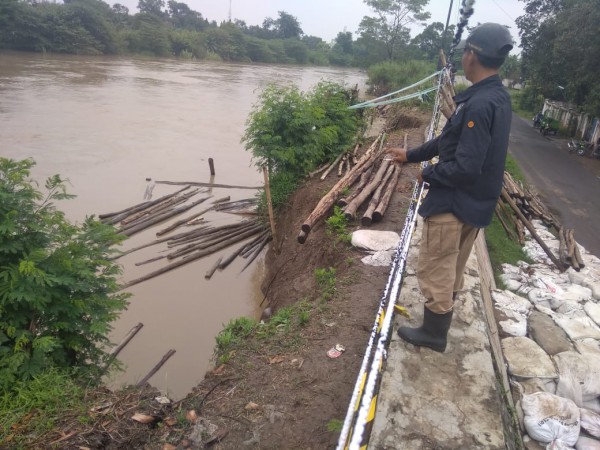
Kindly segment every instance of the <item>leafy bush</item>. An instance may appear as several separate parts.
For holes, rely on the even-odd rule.
[[[329,82],[321,82],[310,93],[303,93],[296,87],[269,85],[261,95],[259,101],[249,116],[245,133],[242,139],[246,149],[252,151],[257,167],[269,166],[271,173],[285,172],[298,176],[302,176],[319,165],[334,158],[349,147],[359,124],[359,120],[355,112],[348,110],[349,98],[343,86]]]
[[[426,61],[416,60],[410,60],[399,63],[399,62],[388,61],[376,64],[370,67],[367,72],[368,76],[367,82],[370,92],[376,95],[380,95],[400,89],[409,85],[435,72],[435,64]]]
[[[45,186],[46,195],[37,190],[29,176],[34,163],[31,159],[20,161],[0,158],[0,386],[8,388],[17,380],[28,379],[52,367],[77,367],[83,373],[95,376],[99,375],[99,365],[105,361],[106,354],[102,346],[108,344],[107,335],[111,328],[110,324],[126,306],[127,294],[117,292],[119,288],[115,278],[120,272],[120,267],[110,260],[111,247],[123,239],[110,227],[88,217],[81,226],[69,224],[62,212],[55,209],[51,201],[72,198],[66,191],[63,181],[58,174],[48,179]]]
[[[256,166],[269,168],[273,207],[277,208],[285,203],[290,194],[295,190],[301,178],[319,165],[332,160],[350,147],[360,123],[360,119],[356,112],[347,109],[351,99],[344,87],[338,84],[329,82],[321,82],[311,92],[305,93],[293,86],[283,87],[272,84],[264,90],[249,116],[245,133],[242,139],[247,150],[251,150]]]

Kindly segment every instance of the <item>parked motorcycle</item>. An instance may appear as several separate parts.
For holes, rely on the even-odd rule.
[[[575,153],[580,156],[584,156],[586,153],[587,148],[587,144],[583,141],[572,139],[568,142],[569,153]]]
[[[557,135],[559,127],[559,122],[555,119],[549,117],[545,117],[540,121],[540,125],[539,132],[544,136],[550,134]]]
[[[542,120],[544,117],[542,113],[541,112],[537,114],[532,118],[534,128],[539,128]]]

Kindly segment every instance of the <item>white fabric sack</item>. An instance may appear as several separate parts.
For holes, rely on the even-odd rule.
[[[355,247],[374,252],[395,249],[398,245],[400,241],[400,237],[397,232],[389,231],[363,230],[356,230],[352,235],[351,244]]]
[[[600,441],[597,440],[591,437],[581,435],[579,438],[575,446],[575,450],[600,450]]]
[[[574,446],[579,436],[580,430],[580,411],[573,401],[545,392],[539,392],[529,395],[522,396],[522,406],[524,414],[524,422],[525,428],[530,437],[540,442],[552,444],[546,448],[563,449]]]
[[[580,410],[581,420],[581,428],[591,435],[596,437],[600,437],[600,414],[582,407]]]
[[[559,372],[559,376],[562,374],[571,373],[575,379],[580,384],[583,400],[590,400],[596,398],[600,393],[600,357],[591,353],[587,353],[583,355],[575,351],[567,351],[558,354],[553,357]]]

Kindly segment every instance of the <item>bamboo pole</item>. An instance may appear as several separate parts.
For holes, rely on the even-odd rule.
[[[213,188],[229,188],[246,189],[257,190],[263,188],[260,186],[248,186],[232,185],[212,183],[200,182],[186,182],[164,181],[156,181],[156,184],[177,185],[185,185],[206,187]]]
[[[264,248],[269,241],[272,240],[272,236],[268,235],[262,240],[250,257],[249,257],[247,262],[241,270],[240,272],[243,272],[258,256]]]
[[[135,226],[119,230],[119,234],[130,236],[139,232],[156,224],[164,221],[170,218],[185,212],[211,197],[205,197],[194,202],[189,205],[186,205],[164,213],[150,219]]]
[[[222,270],[226,268],[241,252],[245,245],[242,245],[219,264],[219,269]]]
[[[144,325],[140,322],[131,329],[120,342],[117,346],[112,349],[108,356],[107,362],[102,370],[106,371],[108,368],[123,349],[136,335],[141,329]]]
[[[211,278],[219,266],[222,260],[222,257],[220,257],[212,267],[207,271],[205,275],[205,279],[211,279]]]
[[[190,222],[190,221],[199,217],[215,208],[214,205],[205,209],[186,218],[179,220],[167,227],[157,232],[155,236],[161,236],[182,226]]]
[[[159,362],[159,363],[155,365],[145,377],[136,384],[137,387],[140,387],[144,385],[170,358],[172,356],[176,353],[176,350],[172,349],[165,354]]]
[[[174,197],[152,207],[139,212],[126,218],[121,221],[122,228],[132,227],[149,219],[151,216],[156,215],[173,210],[175,206],[180,205],[199,192],[199,188],[189,193],[179,196]]]
[[[272,235],[275,236],[276,234],[275,223],[272,204],[271,197],[268,168],[263,166],[263,171],[265,186],[265,191],[268,210],[269,218],[271,229]]]
[[[191,255],[187,258],[174,262],[146,275],[125,283],[121,286],[120,290],[122,290],[170,271],[174,269],[194,261],[243,240],[257,233],[257,230],[251,229],[226,241],[220,243],[211,248],[203,250]]]
[[[110,224],[115,224],[132,214],[155,205],[170,198],[175,196],[184,191],[192,187],[187,185],[173,193],[166,195],[152,201],[144,202],[132,207],[128,208],[124,210],[119,214],[113,215],[111,219],[106,222]]]
[[[327,176],[339,162],[343,156],[344,154],[345,153],[340,153],[337,158],[333,161],[329,167],[320,177],[321,181],[325,180],[325,179]]]
[[[532,224],[528,221],[520,210],[516,205],[513,200],[508,194],[505,188],[502,188],[501,194],[504,199],[511,207],[515,212],[521,221],[530,232],[534,238],[546,253],[551,260],[560,271],[564,271],[564,267],[560,263],[560,262],[553,254],[542,239],[540,238]]]
[[[315,175],[316,175],[327,169],[330,165],[329,163],[326,163],[312,172],[309,172],[308,177],[311,178]]]

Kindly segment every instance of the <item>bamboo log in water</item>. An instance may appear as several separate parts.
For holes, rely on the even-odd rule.
[[[183,206],[176,209],[159,215],[137,225],[129,228],[124,229],[119,231],[119,233],[128,236],[135,234],[158,223],[162,222],[170,218],[183,213],[187,211],[211,197],[205,197],[194,202],[188,205]]]
[[[233,237],[228,240],[218,244],[212,248],[203,250],[191,255],[187,258],[179,260],[150,273],[146,275],[125,283],[121,286],[120,290],[126,289],[132,286],[148,280],[187,264],[236,243],[241,241],[257,233],[258,232],[252,229]]]
[[[118,345],[113,348],[109,354],[107,361],[103,369],[103,371],[107,370],[114,360],[128,343],[132,340],[141,329],[143,327],[143,323],[140,322],[131,329],[121,341]]]
[[[176,350],[172,349],[165,354],[159,362],[149,371],[147,375],[142,378],[136,385],[137,387],[141,387],[166,363],[171,356],[176,353]]]
[[[185,185],[206,187],[215,188],[227,188],[248,189],[257,190],[262,189],[262,186],[250,186],[230,185],[213,183],[199,182],[185,182],[163,181],[156,181],[156,184],[177,185]]]
[[[170,260],[190,253],[194,251],[203,249],[208,248],[214,245],[224,241],[231,237],[244,232],[249,229],[257,228],[258,227],[263,227],[260,225],[255,225],[249,224],[248,226],[234,230],[227,230],[223,232],[218,235],[213,236],[209,239],[201,241],[203,242],[192,243],[167,255],[167,258]]]
[[[247,262],[241,270],[240,272],[242,272],[254,261],[264,248],[268,242],[272,240],[272,235],[268,235],[263,238],[263,239],[249,258]]]
[[[212,267],[207,271],[205,275],[205,279],[211,279],[211,278],[215,272],[219,267],[222,260],[222,257],[220,257]]]
[[[186,190],[191,188],[191,186],[186,186],[173,193],[164,196],[152,201],[142,203],[127,210],[126,209],[124,213],[116,215],[107,221],[107,223],[112,224],[116,224],[130,215],[151,207],[177,195]]]
[[[200,229],[181,237],[174,237],[168,240],[168,247],[172,248],[177,246],[186,244],[191,241],[199,237],[213,235],[217,233],[223,232],[225,230],[231,230],[239,228],[244,226],[249,223],[257,223],[254,221],[243,221],[237,223],[225,225],[218,227],[211,227],[204,229]]]
[[[121,225],[125,226],[140,220],[144,220],[147,216],[163,212],[173,206],[183,203],[193,196],[200,192],[200,189],[195,189],[182,195],[177,195],[163,201],[155,205],[145,209],[137,213],[131,215],[121,221]]]
[[[190,222],[190,221],[199,217],[215,208],[214,204],[213,206],[207,208],[186,218],[179,220],[167,227],[157,232],[155,236],[160,236],[165,234],[178,228]]]

